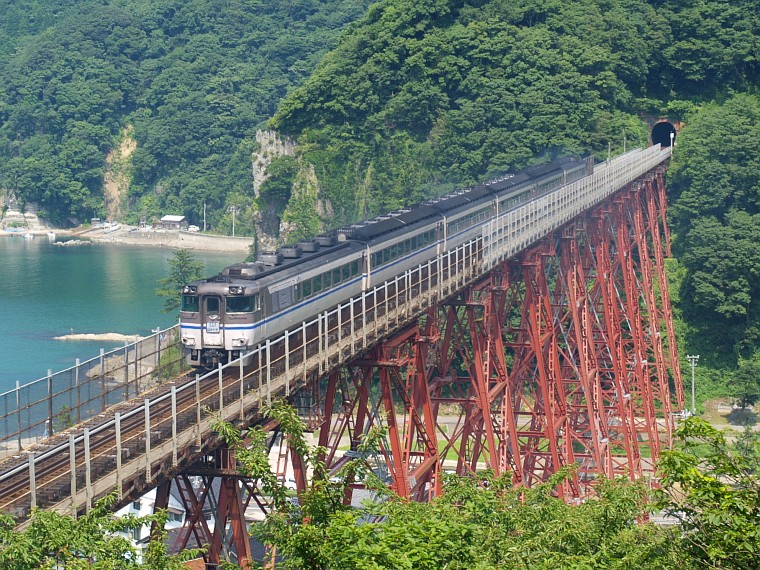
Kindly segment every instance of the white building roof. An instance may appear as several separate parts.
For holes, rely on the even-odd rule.
[[[162,223],[163,222],[181,222],[185,220],[185,216],[177,215],[166,215],[161,218]]]

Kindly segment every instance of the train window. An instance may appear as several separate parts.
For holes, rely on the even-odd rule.
[[[312,292],[311,287],[311,280],[305,280],[302,285],[303,293],[303,297],[305,298],[310,296]]]
[[[351,275],[355,276],[359,274],[359,263],[358,261],[354,261],[350,263]]]
[[[343,280],[347,280],[350,276],[350,269],[348,264],[346,265],[345,265],[341,268]]]
[[[341,280],[341,275],[340,268],[332,270],[332,280],[333,284],[338,284]]]
[[[206,297],[205,300],[206,315],[220,315],[220,301],[221,301],[219,297]]]
[[[329,288],[332,284],[332,280],[331,279],[332,273],[329,271],[323,274],[323,280],[325,288]]]
[[[313,278],[313,292],[316,293],[322,290],[322,276],[320,275]]]
[[[300,283],[295,285],[295,298],[296,302],[297,302],[301,301],[303,297],[302,294],[301,285]]]
[[[249,313],[258,309],[258,295],[253,296],[232,296],[226,297],[226,313]]]
[[[199,308],[199,297],[196,295],[182,295],[181,302],[181,311],[188,312],[198,312]]]

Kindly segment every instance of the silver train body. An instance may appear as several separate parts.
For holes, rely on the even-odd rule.
[[[561,159],[511,175],[501,177],[484,184],[461,189],[445,196],[322,235],[312,240],[260,255],[258,261],[230,265],[217,276],[187,284],[183,289],[180,317],[181,342],[189,365],[211,368],[238,358],[268,338],[272,338],[353,297],[470,240],[481,237],[483,224],[519,205],[592,173],[594,160]]]

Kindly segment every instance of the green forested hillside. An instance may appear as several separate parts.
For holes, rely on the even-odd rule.
[[[760,97],[742,93],[720,103],[710,103],[691,114],[681,134],[668,175],[668,186],[671,204],[671,226],[675,233],[674,252],[677,259],[675,275],[677,306],[683,318],[684,332],[681,346],[704,356],[702,362],[709,369],[698,386],[703,397],[732,394],[741,399],[748,388],[736,380],[749,370],[754,378],[754,387],[749,390],[760,400],[760,170]],[[729,371],[737,367],[741,371],[737,377]]]
[[[0,60],[0,187],[15,192],[22,201],[39,201],[53,220],[63,221],[70,216],[82,218],[102,212],[105,157],[130,125],[138,146],[132,158],[130,202],[134,216],[170,211],[181,212],[197,220],[206,202],[211,213],[222,211],[231,193],[250,193],[250,153],[255,128],[267,120],[290,87],[303,81],[325,51],[336,44],[341,26],[364,14],[368,0],[294,0],[285,2],[200,0],[91,0],[43,2],[24,0],[0,3],[0,51],[10,55]]]
[[[544,159],[547,154],[568,153],[617,151],[625,145],[646,144],[648,134],[640,113],[667,114],[679,119],[691,105],[683,100],[699,100],[756,84],[758,76],[758,23],[753,2],[685,2],[520,0],[498,1],[387,0],[376,3],[336,50],[324,59],[313,75],[281,104],[272,124],[305,144],[304,156],[323,170],[322,190],[348,219],[385,210],[425,194],[429,185],[445,181],[470,182],[491,174]],[[358,194],[358,198],[351,205],[345,197]]]

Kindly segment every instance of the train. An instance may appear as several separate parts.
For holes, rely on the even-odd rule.
[[[334,230],[304,241],[259,254],[256,261],[236,263],[225,268],[215,276],[188,283],[182,287],[179,324],[182,349],[188,365],[210,369],[238,359],[262,343],[376,286],[467,242],[481,237],[484,225],[527,202],[593,173],[593,158],[564,157],[514,173],[503,175],[484,183],[463,188],[444,195],[355,224]]]

